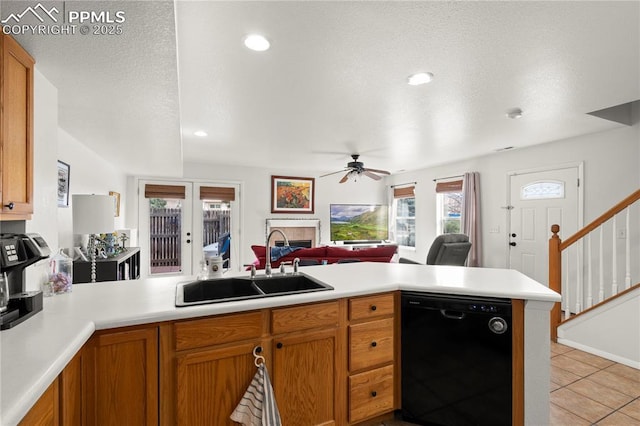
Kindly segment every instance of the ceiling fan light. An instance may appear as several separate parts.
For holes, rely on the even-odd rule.
[[[428,83],[432,81],[434,76],[432,73],[428,72],[420,72],[422,73],[417,73],[412,75],[408,77],[407,81],[409,85],[414,85],[412,86],[420,85]]]
[[[270,47],[270,43],[264,36],[257,34],[250,34],[244,38],[244,42],[245,46],[251,50],[260,52],[268,50]]]

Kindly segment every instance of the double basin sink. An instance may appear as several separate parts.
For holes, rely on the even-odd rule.
[[[287,295],[329,290],[333,290],[333,287],[311,278],[301,273],[287,275],[275,275],[271,277],[262,276],[221,278],[179,283],[176,289],[176,307],[234,301],[247,300],[266,297]]]

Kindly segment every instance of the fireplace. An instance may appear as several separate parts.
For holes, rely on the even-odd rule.
[[[266,232],[265,237],[274,229],[280,229],[287,237],[291,246],[306,247],[316,247],[320,241],[320,220],[316,219],[266,219]],[[272,238],[275,245],[283,245],[284,241],[279,234],[275,234]]]

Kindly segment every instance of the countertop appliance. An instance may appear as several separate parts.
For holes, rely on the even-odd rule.
[[[31,233],[24,234],[2,233],[0,237],[0,274],[6,274],[8,283],[9,295],[7,309],[0,313],[0,329],[4,330],[15,326],[42,310],[43,304],[43,296],[41,291],[25,291],[24,274],[25,268],[49,256],[51,252],[46,242],[39,234]]]
[[[453,295],[439,295],[404,291],[402,295],[402,320],[401,331],[402,359],[402,417],[405,421],[426,425],[492,425],[512,425],[512,352],[511,301],[507,299],[474,297]]]

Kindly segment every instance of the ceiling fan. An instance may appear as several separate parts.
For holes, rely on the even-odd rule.
[[[339,183],[343,183],[347,181],[350,177],[356,178],[361,175],[364,175],[375,180],[379,180],[382,178],[378,174],[386,175],[390,175],[390,172],[383,170],[373,169],[364,167],[364,163],[358,161],[359,154],[351,154],[353,161],[347,163],[347,166],[342,170],[319,176],[323,177],[343,172],[347,172],[339,182]]]

